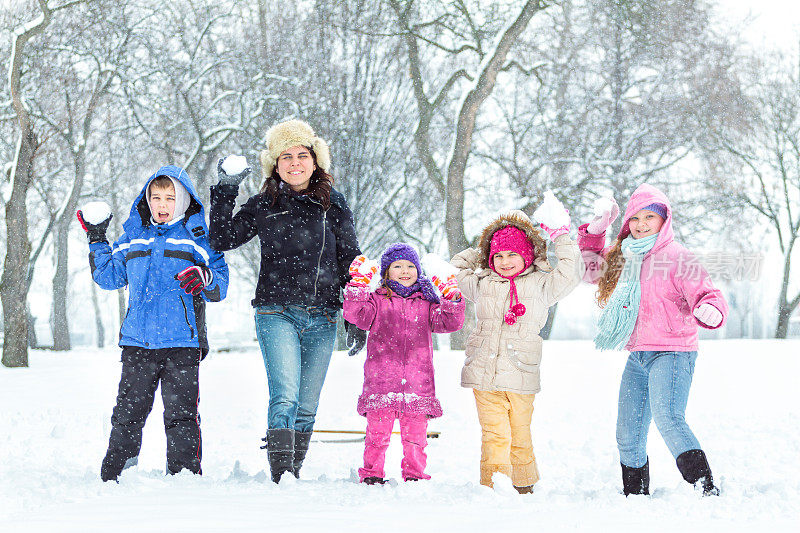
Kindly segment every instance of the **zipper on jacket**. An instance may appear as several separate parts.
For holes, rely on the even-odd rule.
[[[182,297],[179,296],[179,300],[181,301],[183,307],[185,319],[186,323],[190,330],[191,336],[190,338],[193,339],[194,337],[194,329],[192,325],[190,324],[188,315],[188,311],[186,307],[185,303]]]
[[[283,211],[281,212],[275,213],[265,216],[264,219],[266,219],[280,215],[287,214],[290,212],[288,211]]]
[[[314,297],[318,296],[317,295],[317,288],[321,262],[322,256],[324,251],[326,238],[326,234],[327,210],[323,210],[323,215],[322,220],[323,224],[322,239],[322,245],[320,249],[317,266],[314,285]]]

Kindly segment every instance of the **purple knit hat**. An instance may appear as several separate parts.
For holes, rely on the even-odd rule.
[[[651,211],[659,215],[662,219],[666,220],[667,216],[667,209],[665,205],[660,203],[653,203],[641,209]]]
[[[380,270],[380,274],[383,279],[387,270],[391,263],[400,260],[406,260],[414,264],[417,270],[418,276],[424,275],[420,264],[419,257],[415,249],[411,246],[405,243],[398,242],[389,245],[383,253],[381,257]]]
[[[380,274],[382,279],[386,277],[386,272],[392,263],[399,260],[406,260],[414,264],[417,270],[418,279],[416,283],[424,298],[435,303],[439,303],[439,298],[434,289],[432,283],[428,278],[424,276],[424,272],[420,264],[419,256],[414,248],[406,243],[398,242],[389,245],[383,253],[380,262]],[[400,288],[395,286],[395,289]]]

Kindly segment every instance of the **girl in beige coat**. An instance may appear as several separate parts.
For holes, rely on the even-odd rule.
[[[534,396],[540,389],[539,367],[541,358],[542,339],[539,334],[547,319],[548,309],[574,289],[580,281],[580,255],[577,244],[569,238],[569,225],[553,229],[540,225],[551,238],[558,263],[554,270],[548,262],[546,242],[528,217],[522,211],[514,211],[497,218],[483,230],[478,248],[467,249],[454,256],[450,263],[458,269],[457,279],[465,297],[476,304],[477,325],[467,340],[461,385],[473,389],[482,431],[480,484],[492,487],[492,474],[501,472],[511,477],[513,485],[521,493],[529,493],[539,477],[533,450],[530,428]]]

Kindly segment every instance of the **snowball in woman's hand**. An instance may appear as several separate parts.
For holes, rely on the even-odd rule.
[[[229,155],[223,160],[222,169],[227,175],[232,176],[238,175],[249,166],[245,157],[237,155]]]
[[[107,203],[100,201],[94,201],[86,204],[81,210],[84,221],[90,224],[96,225],[104,221],[112,214],[109,206]]]
[[[594,204],[594,216],[600,216],[607,212],[611,212],[615,203],[614,198],[605,197],[601,197],[596,200]]]
[[[544,200],[541,206],[536,209],[533,214],[534,218],[540,223],[552,228],[559,228],[563,226],[570,226],[570,221],[569,216],[564,206],[555,196],[552,191],[549,190],[544,193]]]

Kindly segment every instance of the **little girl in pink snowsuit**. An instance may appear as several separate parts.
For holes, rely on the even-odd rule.
[[[343,314],[345,320],[370,333],[367,340],[367,356],[364,367],[364,387],[357,406],[358,413],[367,418],[364,458],[364,466],[358,470],[360,481],[369,484],[384,483],[384,462],[395,419],[399,419],[403,450],[402,473],[404,481],[430,479],[426,472],[427,419],[442,416],[442,408],[435,396],[432,339],[431,333],[451,333],[463,327],[465,306],[453,276],[445,282],[432,278],[442,293],[441,300],[421,269],[417,252],[410,245],[395,242],[385,250],[380,261],[381,286],[374,292],[368,291],[369,280],[377,269],[365,274],[358,273],[358,267],[366,260],[364,256],[357,257],[349,270],[353,279],[346,287]]]

